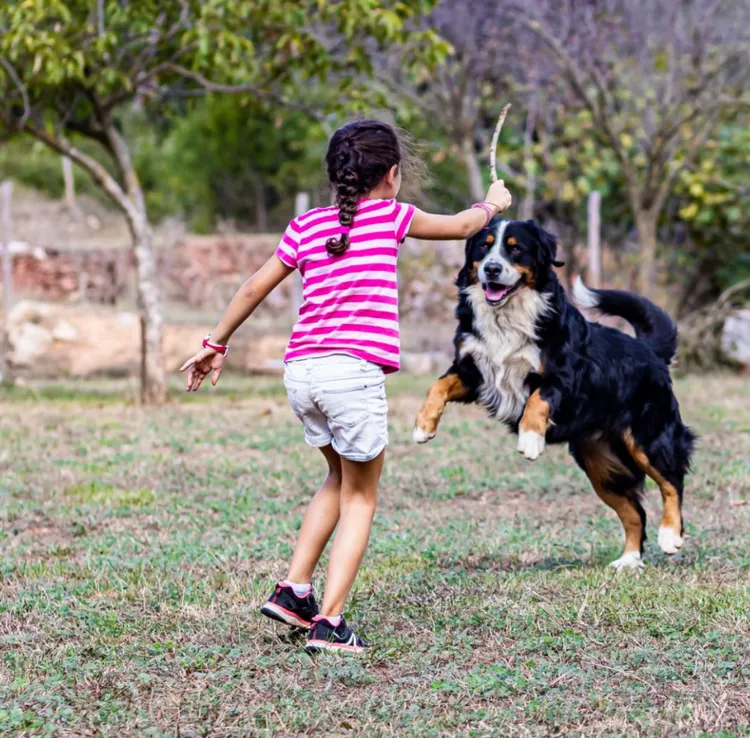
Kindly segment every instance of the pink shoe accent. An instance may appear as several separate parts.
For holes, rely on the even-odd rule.
[[[336,651],[341,650],[355,653],[359,653],[365,650],[363,647],[355,645],[339,644],[317,639],[308,640],[308,646],[313,646],[318,649],[323,650]]]

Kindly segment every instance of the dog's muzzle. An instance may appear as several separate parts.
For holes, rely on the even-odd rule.
[[[503,304],[507,299],[520,285],[520,275],[513,269],[498,262],[489,262],[481,266],[479,274],[480,281],[485,292],[486,301],[491,305],[495,306]]]

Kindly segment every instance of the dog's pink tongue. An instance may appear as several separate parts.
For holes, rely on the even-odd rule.
[[[487,299],[494,302],[499,300],[503,298],[507,291],[507,288],[498,289],[488,286],[486,291],[486,295]]]

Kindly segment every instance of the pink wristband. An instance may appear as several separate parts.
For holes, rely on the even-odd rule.
[[[214,343],[209,340],[211,334],[209,334],[202,340],[202,346],[205,348],[209,348],[226,357],[228,353],[229,349],[229,345],[225,345],[219,344]]]
[[[482,209],[486,213],[487,219],[484,228],[488,226],[493,217],[493,212],[487,204],[483,202],[478,202],[471,205],[471,208],[478,208]]]

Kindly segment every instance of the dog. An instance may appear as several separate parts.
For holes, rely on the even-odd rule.
[[[430,389],[415,421],[414,440],[422,444],[436,436],[439,420],[448,402],[477,403],[518,435],[518,451],[530,460],[538,459],[547,443],[565,443],[603,502],[617,512],[626,534],[623,555],[610,564],[617,570],[641,568],[647,518],[641,500],[646,475],[653,479],[661,491],[664,507],[657,540],[663,552],[672,556],[682,548],[684,540],[682,505],[684,478],[689,469],[695,435],[682,421],[668,368],[677,348],[677,327],[665,312],[643,297],[625,291],[588,289],[579,278],[572,293],[579,306],[626,319],[634,328],[636,337],[587,320],[569,300],[555,272],[557,239],[533,221],[512,221],[494,217],[487,227],[466,242],[466,261],[456,280],[459,291],[454,364]]]

